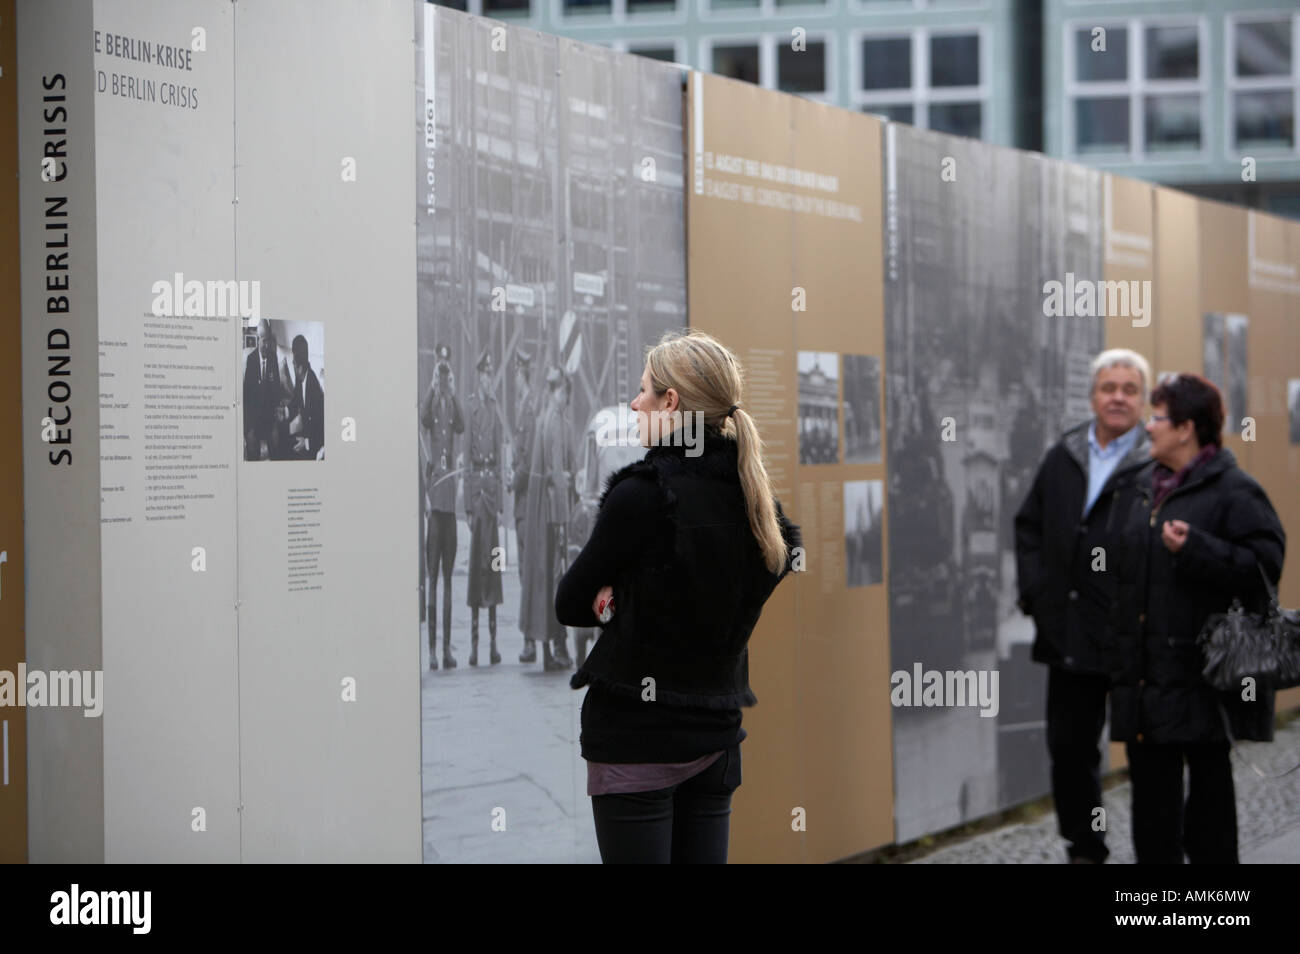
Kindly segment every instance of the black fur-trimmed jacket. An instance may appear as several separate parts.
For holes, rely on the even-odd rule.
[[[1156,506],[1153,499],[1154,463],[1148,464],[1117,506],[1115,543],[1119,584],[1113,613],[1118,665],[1111,677],[1111,738],[1115,741],[1159,743],[1198,743],[1224,740],[1224,714],[1236,739],[1273,740],[1274,691],[1260,685],[1254,699],[1243,699],[1240,692],[1217,693],[1201,676],[1205,658],[1196,640],[1209,616],[1227,611],[1235,597],[1250,611],[1261,611],[1267,606],[1262,574],[1275,586],[1280,578],[1285,554],[1285,531],[1263,487],[1238,466],[1231,450],[1221,447],[1213,457],[1191,470],[1185,481]],[[1161,540],[1164,522],[1183,520],[1191,527],[1179,552],[1171,553]]]
[[[738,471],[736,442],[716,430],[705,429],[699,456],[691,456],[685,446],[652,446],[644,457],[609,476],[589,541],[557,585],[556,616],[565,625],[603,628],[598,640],[569,684],[575,689],[591,684],[627,698],[643,698],[647,677],[653,678],[656,702],[720,710],[754,705],[757,701],[749,685],[747,644],[768,596],[792,568],[794,548],[802,545],[799,528],[787,519],[778,500],[774,502],[788,557],[780,573],[769,572],[750,526]],[[600,587],[613,586],[615,614],[607,624],[599,624],[591,606]]]

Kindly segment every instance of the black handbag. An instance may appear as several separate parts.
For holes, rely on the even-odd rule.
[[[1202,676],[1222,694],[1233,695],[1240,692],[1247,677],[1254,679],[1259,693],[1270,700],[1275,689],[1290,688],[1300,684],[1300,611],[1284,609],[1279,604],[1275,588],[1260,567],[1260,571],[1268,596],[1268,606],[1263,614],[1246,612],[1239,599],[1235,599],[1227,612],[1209,617],[1197,638],[1206,659]],[[1218,705],[1229,743],[1248,767],[1262,779],[1278,779],[1300,769],[1300,763],[1279,773],[1266,773],[1238,751],[1228,715],[1221,698]]]
[[[1239,692],[1246,678],[1253,678],[1258,686],[1279,689],[1291,688],[1300,685],[1300,611],[1281,608],[1276,591],[1260,567],[1260,573],[1268,594],[1268,606],[1263,614],[1247,612],[1237,598],[1227,612],[1209,616],[1197,640],[1203,651],[1205,662],[1202,675],[1216,689]]]

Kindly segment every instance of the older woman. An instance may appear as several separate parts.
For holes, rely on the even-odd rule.
[[[1162,380],[1151,394],[1153,412],[1147,424],[1154,461],[1141,473],[1126,508],[1118,508],[1114,538],[1118,576],[1115,631],[1120,670],[1112,677],[1112,739],[1126,743],[1132,786],[1132,828],[1138,863],[1182,863],[1185,854],[1192,863],[1237,863],[1235,797],[1225,723],[1230,721],[1235,737],[1271,739],[1273,696],[1271,692],[1219,694],[1202,679],[1203,658],[1196,639],[1209,615],[1227,610],[1235,597],[1257,608],[1264,594],[1260,569],[1275,583],[1280,578],[1286,538],[1275,510],[1259,484],[1238,467],[1231,451],[1221,446],[1223,407],[1218,388],[1198,375],[1182,374]],[[1184,762],[1189,768],[1189,788],[1184,806]]]

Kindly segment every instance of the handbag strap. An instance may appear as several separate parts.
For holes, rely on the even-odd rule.
[[[1262,579],[1268,596],[1274,604],[1278,604],[1278,596],[1276,588],[1268,577],[1258,559],[1256,562],[1257,569]]]
[[[1241,761],[1253,771],[1260,779],[1274,780],[1282,778],[1300,769],[1300,762],[1288,769],[1280,773],[1274,774],[1265,773],[1251,761],[1244,756],[1238,747],[1235,739],[1232,734],[1226,710],[1221,700],[1216,701],[1223,723],[1225,733],[1232,749]]]

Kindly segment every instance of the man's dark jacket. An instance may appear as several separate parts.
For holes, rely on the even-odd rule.
[[[325,425],[323,391],[314,370],[308,366],[305,375],[305,403],[303,399],[304,384],[301,377],[295,388],[291,414],[302,418],[302,431],[298,436],[308,438],[307,457],[314,458],[323,446]]]
[[[1149,437],[1140,426],[1134,446],[1119,460],[1086,516],[1082,513],[1087,491],[1089,458],[1088,432],[1091,421],[1070,428],[1046,454],[1031,489],[1014,520],[1020,608],[1035,619],[1036,635],[1031,656],[1035,661],[1079,672],[1105,674],[1113,668],[1113,644],[1108,631],[1115,590],[1115,568],[1106,535],[1116,500],[1149,459]]]
[[[1265,591],[1259,567],[1275,586],[1281,575],[1286,533],[1260,484],[1238,467],[1231,451],[1223,448],[1196,469],[1153,510],[1152,479],[1155,463],[1147,466],[1119,506],[1122,511],[1117,538],[1119,580],[1114,622],[1119,662],[1112,676],[1112,739],[1153,743],[1192,743],[1224,740],[1225,736],[1218,701],[1223,701],[1235,738],[1272,740],[1275,693],[1267,686],[1257,686],[1255,702],[1242,700],[1240,692],[1218,693],[1202,679],[1203,655],[1196,639],[1209,615],[1226,611],[1237,596],[1247,609],[1264,609]],[[1163,523],[1178,519],[1190,524],[1187,540],[1175,555],[1161,541]]]
[[[635,564],[616,572],[612,585],[616,611],[570,684],[575,690],[592,682],[624,696],[641,696],[645,677],[654,677],[657,702],[721,710],[754,705],[757,701],[749,685],[747,643],[768,597],[794,566],[791,552],[779,574],[768,571],[750,525],[738,472],[736,441],[708,428],[703,433],[703,452],[692,458],[682,446],[654,445],[643,458],[610,475],[600,501],[602,507],[611,489],[624,480],[642,480],[648,493],[656,494],[662,516]],[[589,610],[594,593],[566,594],[563,582],[556,603],[562,620],[573,622]],[[778,500],[774,502],[781,531],[788,548],[801,547],[800,529],[786,518]]]
[[[243,384],[243,425],[245,435],[253,430],[255,440],[269,440],[276,425],[275,412],[282,398],[288,397],[289,382],[282,382],[278,354],[274,354],[267,361],[267,376],[263,380],[261,372],[261,349],[255,349],[247,356]]]

